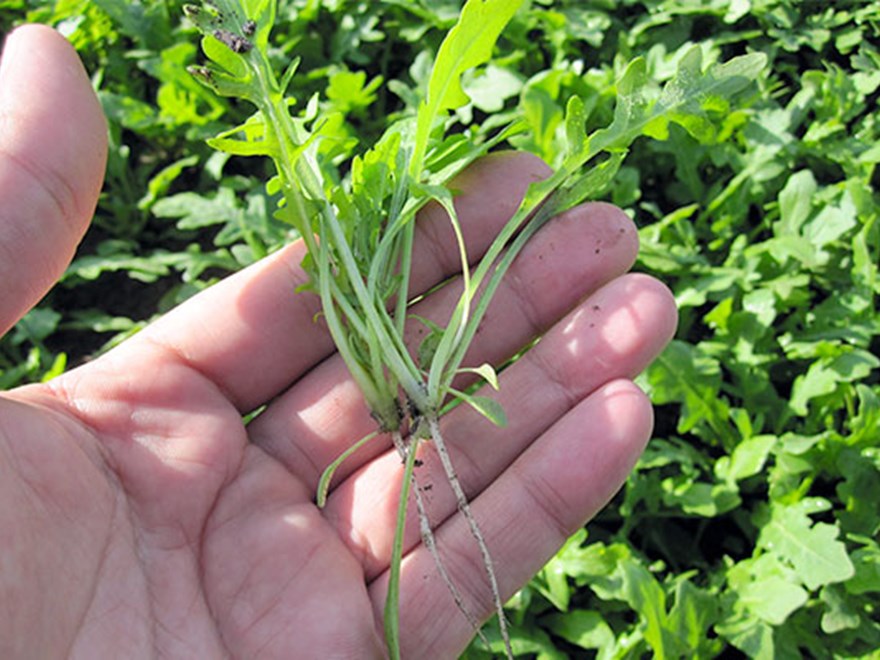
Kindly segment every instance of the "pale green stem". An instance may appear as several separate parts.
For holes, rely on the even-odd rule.
[[[403,243],[401,247],[400,269],[401,281],[397,294],[396,307],[394,317],[396,328],[398,335],[402,337],[404,332],[408,306],[409,302],[409,294],[412,264],[412,255],[414,239],[414,233],[415,226],[412,221],[405,226],[404,230]]]
[[[400,625],[399,616],[400,576],[407,508],[416,460],[418,438],[413,438],[410,446],[406,451],[406,459],[404,465],[404,473],[401,486],[392,552],[390,562],[388,588],[384,612],[384,623],[386,638],[392,660],[400,660]]]
[[[550,218],[550,214],[541,209],[531,220],[496,264],[486,285],[480,294],[477,304],[471,313],[469,323],[447,361],[442,367],[443,372],[438,372],[438,396],[449,387],[464,358],[466,352],[504,275],[516,257],[534,233]],[[463,297],[461,305],[470,304],[470,299]],[[481,282],[475,277],[474,289],[479,286]],[[481,274],[480,281],[486,276]]]
[[[443,355],[444,361],[432,365],[428,386],[429,396],[438,398],[444,395],[458,371],[465,354],[504,275],[531,237],[552,218],[571,207],[585,197],[584,190],[601,190],[618,169],[626,152],[612,154],[607,161],[595,167],[579,181],[565,188],[554,174],[550,179],[534,185],[527,194],[525,201],[487,251],[474,273],[471,296],[475,295],[485,278],[491,273],[489,280],[480,295],[464,335],[457,346]],[[455,313],[461,313],[458,309],[471,303],[465,291],[461,296]],[[445,343],[441,339],[441,348],[454,345],[450,340]],[[517,235],[513,232],[525,223]]]
[[[336,308],[331,295],[331,285],[332,279],[329,273],[329,259],[320,257],[318,285],[324,313],[325,321],[340,355],[343,359],[369,406],[385,423],[389,423],[396,417],[396,413],[392,410],[393,400],[389,402],[381,393],[375,382],[363,368],[360,362],[352,351],[346,331],[336,312]],[[323,243],[319,249],[327,250]]]
[[[308,213],[303,196],[289,183],[298,179],[313,200],[319,201],[322,220],[329,232],[322,232],[323,240],[330,240],[335,247],[340,269],[344,274],[366,316],[366,328],[361,336],[370,344],[381,348],[369,352],[381,361],[383,355],[385,364],[413,400],[420,401],[423,397],[418,370],[396,333],[387,331],[390,324],[382,316],[388,313],[383,309],[376,311],[381,304],[367,289],[338,219],[324,195],[307,154],[303,153],[295,158],[290,146],[301,144],[304,140],[287,114],[279,111],[277,84],[266,64],[261,60],[261,66],[254,67],[267,102],[260,103],[262,112],[277,135],[280,152],[275,164],[283,174],[285,196],[299,221],[298,227],[310,253],[322,259],[308,219]],[[354,374],[359,385],[366,385],[368,399],[374,404],[379,402],[378,391],[387,388],[387,379],[381,364],[372,365],[373,379],[368,385],[366,373],[359,365],[355,355],[343,347],[347,338],[341,323],[336,323],[331,331],[345,361]],[[330,298],[324,295],[325,313],[330,321],[327,302]],[[390,402],[383,401],[378,405],[383,409],[390,408]],[[328,252],[323,252],[323,258],[327,258]],[[322,278],[330,275],[326,270]],[[385,410],[375,410],[382,415]]]
[[[472,274],[469,290],[464,290],[453,313],[451,323],[458,322],[465,315],[464,306],[470,307],[474,295],[491,270],[495,269],[489,284],[479,297],[476,308],[470,312],[470,320],[464,332],[460,334],[444,333],[436,352],[428,378],[428,388],[429,398],[439,406],[445,394],[445,390],[454,375],[484,313],[506,267],[499,270],[505,262],[495,263],[517,230],[529,217],[534,207],[521,206],[497,236]],[[528,224],[534,223],[541,215],[540,209]],[[512,257],[506,263],[512,262]]]
[[[367,323],[377,342],[381,346],[387,367],[411,398],[420,404],[424,398],[420,384],[420,375],[402,341],[395,331],[393,325],[382,303],[375,295],[371,295],[360,275],[354,257],[351,253],[341,226],[332,209],[328,209],[326,218],[330,232],[330,237],[339,248],[338,252],[343,270],[349,273],[349,281],[365,314]]]

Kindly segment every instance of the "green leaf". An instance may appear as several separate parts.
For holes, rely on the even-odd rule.
[[[767,58],[764,54],[754,53],[734,58],[726,63],[713,65],[703,71],[702,50],[696,45],[682,58],[675,77],[667,83],[658,95],[648,80],[646,62],[640,58],[631,62],[618,84],[618,97],[612,124],[596,133],[594,139],[603,150],[625,148],[638,136],[644,134],[661,140],[667,137],[670,123],[679,124],[699,140],[708,141],[714,138],[714,130],[707,114],[707,107],[715,98],[729,98],[743,89],[759,76],[766,66]]]
[[[817,183],[813,174],[810,170],[803,170],[791,175],[779,196],[780,221],[775,228],[778,235],[800,235],[801,229],[811,213],[813,197],[817,189]]]
[[[576,590],[570,582],[562,564],[558,562],[551,562],[540,571],[531,582],[532,586],[556,608],[561,611],[568,610],[572,597]]]
[[[741,615],[724,622],[716,627],[717,632],[748,657],[757,660],[776,660],[776,646],[774,638],[774,628],[762,620],[752,615]]]
[[[443,328],[435,327],[430,329],[419,344],[417,352],[418,363],[423,366],[430,365],[436,352],[444,333]]]
[[[696,481],[686,476],[671,478],[663,480],[663,502],[670,507],[680,507],[682,511],[689,514],[706,517],[714,517],[736,508],[742,502],[736,490],[728,484],[714,484]]]
[[[532,585],[560,611],[568,610],[571,599],[576,592],[576,588],[570,578],[577,578],[580,574],[581,560],[585,552],[584,544],[587,538],[587,531],[581,528],[566,541],[556,555],[539,573]]]
[[[794,506],[774,506],[770,521],[763,527],[758,541],[759,545],[788,562],[797,572],[799,578],[811,591],[825,585],[844,581],[853,576],[854,568],[843,543],[838,540],[839,530],[835,525],[822,522],[813,524],[800,505]]]
[[[880,358],[866,351],[856,349],[844,351],[836,357],[823,359],[813,363],[805,374],[795,379],[791,399],[792,408],[798,414],[804,416],[808,414],[808,404],[816,398],[835,393],[841,383],[848,383],[863,379],[880,366]]]
[[[855,571],[853,577],[845,583],[847,592],[854,595],[859,595],[871,593],[880,593],[880,546],[875,538],[862,538],[858,540],[865,545],[854,551],[852,555]]]
[[[366,73],[362,71],[353,72],[349,71],[339,71],[331,76],[326,91],[326,96],[340,112],[348,113],[358,109],[365,108],[372,104],[376,99],[376,90],[382,85],[382,77],[376,77],[368,83]]]
[[[625,598],[635,612],[638,612],[645,625],[644,636],[654,651],[655,657],[662,658],[669,654],[669,649],[665,592],[657,581],[641,564],[634,561],[625,561],[621,565]]]
[[[807,592],[801,587],[781,578],[769,577],[757,582],[751,582],[739,592],[741,603],[748,608],[764,621],[775,626],[783,625],[788,617],[806,604],[808,597]]]
[[[318,508],[322,508],[325,506],[330,484],[335,473],[342,463],[350,457],[379,434],[377,430],[368,434],[353,444],[335,459],[322,473],[316,488],[316,494],[315,498]]]
[[[429,137],[435,120],[448,110],[457,108],[467,103],[468,99],[461,85],[461,78],[465,71],[485,63],[491,58],[493,49],[504,28],[525,0],[467,0],[454,27],[450,30],[439,49],[429,81],[426,99],[421,103],[418,111],[414,155],[411,168],[420,168],[427,149]],[[411,170],[417,177],[418,172]]]
[[[691,580],[685,578],[677,581],[674,593],[674,604],[669,613],[667,626],[674,633],[679,653],[692,654],[696,657],[712,657],[718,652],[717,640],[711,639],[710,631],[720,615],[721,606],[716,595],[694,585]]]
[[[91,0],[111,17],[122,33],[131,38],[140,45],[149,48],[155,48],[168,41],[171,37],[170,25],[167,12],[162,5],[150,2],[145,3],[141,0]]]
[[[578,570],[569,570],[569,574],[579,574],[602,600],[620,600],[627,603],[639,617],[644,638],[652,648],[656,657],[671,657],[676,655],[676,642],[669,625],[666,607],[666,593],[660,583],[637,558],[633,557],[629,549],[623,544],[604,545],[597,542],[584,549],[576,560]]]
[[[715,472],[718,477],[730,481],[739,481],[751,477],[760,473],[772,449],[777,443],[777,437],[770,435],[761,435],[750,438],[739,443],[729,457],[723,457],[716,463]]]
[[[475,368],[460,368],[458,372],[475,374],[481,378],[497,392],[500,388],[497,372],[489,363],[485,363]]]
[[[454,392],[455,396],[462,400],[495,425],[499,427],[505,427],[508,421],[507,416],[502,406],[496,401],[487,397],[467,394],[460,392]]]
[[[744,609],[762,621],[774,625],[782,625],[795,612],[806,604],[809,598],[807,591],[799,584],[798,574],[791,568],[783,564],[775,554],[769,553],[737,563],[727,571],[727,582],[737,597],[736,606],[738,610]]]
[[[463,88],[466,95],[477,109],[487,113],[499,112],[503,109],[505,101],[516,96],[523,87],[523,79],[515,72],[517,71],[490,64],[480,74],[464,81]]]
[[[821,630],[827,634],[833,634],[848,630],[854,630],[860,626],[861,620],[857,610],[853,607],[842,588],[836,585],[823,587],[819,596],[825,607],[821,620]]]
[[[238,81],[248,76],[248,69],[242,57],[234,52],[226,45],[211,34],[207,34],[202,38],[201,47],[206,56],[219,66],[230,76]]]
[[[524,0],[467,0],[456,23],[440,46],[429,83],[426,105],[431,109],[430,116],[435,116],[441,111],[457,108],[469,101],[461,86],[461,76],[466,71],[487,62],[491,57],[494,46],[504,28],[522,4]]]
[[[858,224],[856,208],[850,196],[844,192],[839,199],[824,206],[814,218],[806,223],[804,227],[804,236],[815,246],[823,248],[842,237]]]
[[[52,309],[43,307],[38,307],[31,310],[16,324],[13,340],[16,344],[26,341],[38,343],[48,338],[58,327],[63,315]]]
[[[844,479],[835,489],[843,509],[837,516],[844,533],[872,536],[880,532],[880,518],[877,514],[877,505],[880,500],[880,470],[871,456],[871,449],[846,448],[839,453],[835,466]],[[876,439],[877,426],[874,430]]]
[[[212,199],[192,192],[185,192],[163,198],[153,205],[152,212],[157,218],[178,218],[177,227],[182,230],[197,229],[227,222],[237,222],[242,215],[242,211],[232,190],[224,187],[219,189]]]
[[[259,156],[276,157],[279,146],[275,137],[267,132],[267,128],[261,113],[257,113],[249,118],[245,123],[239,126],[222,132],[216,136],[207,140],[209,146],[219,151],[238,156]]]
[[[95,280],[104,273],[122,271],[131,279],[147,283],[155,282],[161,277],[170,274],[172,266],[181,262],[182,256],[164,251],[157,251],[147,256],[139,256],[124,252],[110,252],[110,246],[105,246],[106,254],[97,254],[78,257],[68,268],[65,274],[65,280],[79,278],[86,280]]]
[[[650,390],[653,400],[658,404],[677,402],[681,404],[682,409],[677,428],[681,434],[694,429],[698,424],[707,423],[712,428],[720,432],[726,426],[729,408],[720,394],[720,366],[717,361],[707,355],[699,348],[680,341],[673,341],[648,370],[647,375]]]
[[[151,178],[148,184],[147,194],[139,201],[138,206],[141,209],[148,209],[154,204],[156,200],[164,196],[171,185],[181,174],[186,169],[192,167],[199,162],[199,158],[195,155],[175,161],[163,168]]]
[[[801,587],[785,579],[773,576],[767,576],[762,579],[748,583],[739,592],[740,603],[746,607],[762,620],[772,625],[782,625],[792,613],[804,606],[808,599],[808,593]]]
[[[556,215],[563,213],[584,201],[598,198],[608,189],[618,172],[628,152],[621,151],[610,154],[608,158],[590,168],[582,175],[573,177],[553,193],[546,203]]]
[[[566,654],[556,648],[554,642],[543,628],[530,624],[516,626],[511,632],[511,646],[515,657],[534,657],[539,660],[567,660]],[[468,652],[461,656],[461,660],[494,660],[505,656],[505,648],[500,636],[491,627],[484,632],[490,643],[488,651],[483,643],[475,640]]]
[[[551,614],[546,620],[546,624],[554,634],[583,649],[594,649],[601,650],[612,646],[615,639],[614,633],[599,611],[576,609],[569,612]]]
[[[67,364],[67,353],[59,353],[55,358],[52,364],[46,372],[41,376],[41,382],[47,382],[60,375],[66,370]]]
[[[880,425],[880,395],[865,384],[859,384],[855,386],[858,399],[858,412],[849,422],[851,433],[850,440],[851,444],[870,443],[875,437],[876,432]]]

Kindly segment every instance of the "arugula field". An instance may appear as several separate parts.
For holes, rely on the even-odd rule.
[[[638,380],[657,407],[654,438],[619,496],[506,605],[514,654],[525,657],[874,658],[880,645],[880,295],[880,48],[880,5],[866,0],[830,3],[792,0],[532,0],[513,16],[486,63],[461,77],[462,105],[450,108],[470,140],[486,139],[520,115],[528,129],[507,139],[510,145],[535,153],[560,172],[571,166],[569,114],[582,118],[588,132],[622,124],[618,97],[687,97],[667,115],[643,115],[635,100],[627,112],[645,138],[634,141],[602,196],[634,216],[643,243],[636,269],[655,275],[673,290],[682,318],[675,341]],[[287,243],[297,230],[273,218],[281,192],[265,185],[275,174],[270,159],[239,159],[213,150],[206,141],[247,122],[254,108],[214,94],[186,71],[204,63],[196,27],[176,0],[1,0],[0,29],[30,20],[53,25],[68,37],[87,64],[110,124],[110,154],[106,183],[92,227],[61,283],[0,342],[0,389],[49,378],[115,345],[178,303]],[[324,117],[320,158],[339,165],[378,141],[394,118],[416,110],[444,35],[455,23],[463,3],[457,0],[281,0],[268,46],[268,64],[282,73],[294,57],[302,58],[287,90],[309,114]],[[465,652],[467,658],[494,657],[505,649],[491,628]],[[691,102],[685,91],[713,63],[720,82]],[[723,81],[738,75],[720,62],[749,63],[733,91]]]

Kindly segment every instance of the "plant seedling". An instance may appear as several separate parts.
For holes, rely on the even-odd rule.
[[[643,59],[632,61],[618,83],[616,112],[610,126],[587,135],[584,102],[575,96],[568,102],[565,123],[568,150],[562,164],[552,176],[531,186],[522,203],[475,266],[471,266],[448,183],[470,164],[528,126],[518,119],[486,139],[450,132],[455,122],[449,114],[470,102],[462,87],[462,74],[489,61],[502,32],[525,0],[467,0],[437,53],[426,91],[415,115],[393,122],[373,146],[352,160],[342,186],[334,170],[320,159],[318,148],[333,121],[314,101],[299,107],[286,93],[300,62],[294,59],[279,80],[267,56],[276,9],[274,0],[213,0],[184,10],[203,35],[202,46],[209,63],[191,68],[192,74],[216,93],[249,101],[258,111],[243,124],[210,140],[211,146],[234,155],[271,157],[278,174],[267,183],[269,192],[282,194],[277,216],[295,227],[309,251],[302,265],[310,277],[308,288],[320,297],[325,322],[341,355],[362,393],[378,428],[357,442],[326,470],[318,486],[317,503],[324,504],[334,470],[363,444],[387,433],[405,464],[385,612],[386,639],[391,657],[400,657],[398,598],[404,524],[410,492],[416,501],[422,538],[461,611],[479,634],[479,620],[468,609],[442,564],[414,474],[419,443],[430,442],[435,448],[455,497],[482,555],[508,657],[513,655],[492,559],[455,472],[439,420],[452,401],[469,405],[496,424],[505,424],[504,411],[493,400],[452,388],[455,377],[467,371],[497,388],[498,378],[492,366],[465,367],[464,356],[505,273],[528,240],[552,217],[602,192],[618,170],[632,141],[644,134],[663,139],[671,121],[690,131],[712,130],[712,109],[746,86],[763,67],[762,55],[747,55],[704,70],[700,48],[694,48],[681,62],[678,74],[661,89],[649,80]],[[445,327],[432,326],[415,358],[402,339],[409,312],[412,255],[416,213],[432,200],[445,208],[457,242],[463,289]]]

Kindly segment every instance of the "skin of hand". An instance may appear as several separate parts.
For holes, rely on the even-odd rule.
[[[0,658],[312,658],[365,658],[385,655],[381,621],[402,465],[386,441],[376,440],[341,467],[324,511],[314,505],[316,482],[329,462],[374,425],[321,323],[315,321],[316,298],[293,291],[304,281],[298,242],[196,296],[108,354],[50,381],[0,394]],[[523,251],[502,286],[474,343],[468,364],[501,361],[540,334],[541,342],[503,373],[498,398],[510,417],[507,428],[496,428],[463,406],[443,421],[453,460],[486,538],[505,598],[525,583],[620,487],[652,432],[651,404],[630,380],[669,342],[677,323],[673,300],[663,285],[644,275],[627,274],[638,250],[636,228],[622,212],[606,204],[586,204],[550,222]],[[63,38],[48,28],[28,25],[9,35],[0,66],[0,229],[0,332],[8,329],[47,291],[69,262],[94,210],[105,167],[106,129],[101,110],[76,54]],[[407,528],[401,590],[403,657],[454,658],[475,634],[452,600],[411,520]],[[532,156],[506,153],[485,158],[461,177],[458,207],[471,254],[478,256],[514,209],[529,183],[547,174],[547,167]],[[430,445],[418,473],[445,563],[471,610],[486,618],[493,610],[477,546],[456,508]],[[440,208],[429,208],[420,216],[413,282],[422,291],[455,275],[457,248]],[[420,301],[415,313],[441,320],[456,296],[453,284]],[[266,410],[245,428],[241,416],[265,404]]]

